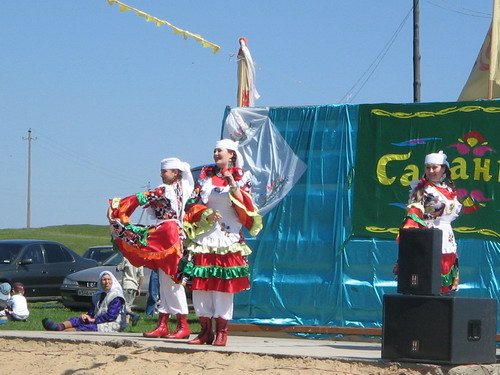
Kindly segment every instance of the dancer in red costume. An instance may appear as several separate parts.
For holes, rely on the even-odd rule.
[[[116,198],[110,201],[108,216],[111,225],[114,243],[119,250],[135,266],[145,266],[154,270],[159,270],[160,297],[159,316],[157,326],[153,331],[142,334],[146,337],[188,338],[190,333],[187,321],[188,306],[183,283],[178,277],[178,265],[183,253],[182,241],[184,237],[182,222],[184,215],[184,206],[193,189],[193,179],[189,164],[183,162],[176,158],[168,158],[161,161],[161,176],[163,184],[153,191],[133,195],[123,199]],[[145,206],[155,223],[148,226],[132,225],[129,217],[138,206]],[[170,334],[168,327],[169,316],[175,314],[177,318],[177,329]]]
[[[457,251],[457,246],[451,224],[458,216],[462,207],[458,200],[453,181],[450,175],[450,170],[446,155],[441,151],[425,155],[425,175],[420,180],[416,180],[411,183],[411,188],[407,214],[402,227],[407,228],[439,228],[442,232],[442,251],[441,274],[442,283],[441,292],[445,293],[458,290],[459,280],[459,275]]]
[[[251,182],[249,172],[242,171],[243,161],[236,142],[226,139],[217,142],[214,152],[215,165],[204,167],[192,196],[187,205],[184,226],[188,237],[185,241],[185,248],[189,253],[190,259],[183,271],[192,277],[193,304],[201,325],[201,333],[189,344],[212,344],[222,346],[226,345],[228,321],[232,319],[234,293],[249,289],[249,270],[246,258],[251,252],[243,237],[241,229],[244,225],[254,237],[262,228],[262,221],[253,202],[250,194]],[[216,333],[215,342],[211,325],[212,317],[216,322]]]

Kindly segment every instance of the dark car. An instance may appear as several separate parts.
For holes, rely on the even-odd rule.
[[[111,245],[107,245],[103,246],[93,246],[88,248],[82,255],[84,258],[93,259],[97,261],[98,265],[101,265],[108,262],[111,258],[115,257],[116,253]]]
[[[80,271],[69,275],[65,278],[61,287],[60,293],[62,297],[62,302],[64,306],[72,309],[85,311],[89,308],[93,294],[98,290],[98,277],[101,272],[107,270],[114,274],[118,281],[122,282],[123,273],[116,270],[117,266],[123,259],[123,254],[115,252],[113,256],[108,259],[103,265]],[[144,311],[146,307],[147,295],[151,270],[144,266],[144,279],[140,291],[140,295],[136,297],[132,306],[132,310],[139,310]]]
[[[98,265],[96,261],[84,258],[65,246],[57,242],[38,240],[1,240],[0,245],[0,283],[7,282],[11,284],[15,282],[23,282],[25,290],[25,295],[29,301],[44,301],[61,299],[60,288],[65,277],[69,274]]]

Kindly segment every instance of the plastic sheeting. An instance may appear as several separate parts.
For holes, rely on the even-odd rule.
[[[352,192],[350,188],[350,174],[354,164],[354,150],[356,142],[357,106],[337,106],[296,107],[290,108],[269,108],[268,116],[289,146],[307,166],[306,171],[285,198],[264,217],[264,228],[256,241],[248,241],[253,250],[250,262],[252,269],[251,290],[240,293],[235,298],[235,321],[285,324],[322,325],[331,322],[336,325],[342,324],[342,313],[335,307],[342,303],[341,283],[342,269],[340,248],[350,232],[350,215],[352,207]],[[325,305],[333,308],[325,309]]]
[[[251,268],[251,289],[237,294],[235,298],[234,322],[285,325],[311,325],[371,328],[382,327],[382,295],[396,293],[396,284],[392,270],[397,257],[396,241],[371,238],[350,238],[353,196],[352,181],[355,158],[359,105],[322,106],[265,108],[265,112],[288,145],[307,166],[307,170],[289,192],[264,218],[264,228],[256,239],[247,240],[253,251],[249,259]],[[461,289],[458,296],[499,298],[498,272],[500,268],[500,243],[471,239],[458,241],[461,276]],[[230,114],[227,108],[224,120]]]
[[[259,208],[260,215],[265,215],[285,197],[306,170],[306,165],[293,151],[276,128],[269,116],[268,108],[257,109],[237,108],[230,110],[226,117],[223,133],[223,138],[229,138],[239,142],[240,149],[245,163],[245,169],[251,171],[253,188],[252,193],[253,199]],[[261,145],[268,145],[266,148]]]

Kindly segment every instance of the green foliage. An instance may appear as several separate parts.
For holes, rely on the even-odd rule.
[[[84,312],[76,312],[66,308],[56,302],[39,302],[37,303],[28,303],[28,307],[30,312],[30,316],[27,322],[10,321],[0,325],[0,330],[28,330],[39,331],[44,330],[41,321],[44,318],[49,317],[55,321],[62,322],[68,318],[82,314]]]
[[[108,226],[88,225],[63,225],[61,226],[52,226],[39,228],[21,229],[0,229],[0,240],[19,239],[27,239],[48,240],[62,243],[79,254],[82,254],[89,246],[110,245],[110,234]]]
[[[0,324],[0,331],[5,330],[19,330],[44,331],[41,321],[45,318],[50,318],[57,322],[61,322],[73,317],[86,313],[85,311],[74,311],[64,307],[59,302],[38,302],[36,303],[29,303],[30,316],[27,322],[10,321],[4,324]],[[157,317],[151,317],[147,316],[143,313],[138,313],[141,317],[137,325],[133,327],[129,324],[124,332],[133,333],[142,333],[151,331],[156,327]],[[200,326],[194,312],[188,315],[188,322],[192,333],[198,333],[200,330]],[[176,328],[176,323],[175,317],[170,317],[169,327],[172,332]]]
[[[20,229],[0,229],[0,240],[17,239],[32,239],[47,240],[59,242],[67,246],[81,255],[89,246],[110,245],[110,234],[108,226],[86,225],[64,225],[62,226],[53,226],[40,228]],[[83,311],[73,311],[65,307],[58,302],[39,302],[37,303],[29,303],[30,315],[28,322],[9,322],[5,324],[0,324],[0,330],[33,330],[38,331],[44,329],[41,323],[42,319],[48,317],[59,323],[71,317],[78,316],[84,313]],[[150,331],[156,327],[157,318],[149,317],[140,312],[141,318],[135,327],[129,325],[124,332],[140,333]],[[192,312],[188,317],[188,322],[193,333],[198,333],[200,329],[196,316]],[[175,317],[171,317],[169,324],[171,330],[175,329],[176,322]]]

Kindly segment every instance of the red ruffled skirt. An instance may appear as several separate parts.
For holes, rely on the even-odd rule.
[[[131,244],[121,239],[115,239],[113,240],[121,253],[136,267],[145,266],[154,270],[161,269],[168,275],[175,277],[178,272],[178,267],[179,261],[182,255],[182,246],[179,234],[179,227],[175,221],[165,221],[158,226],[150,228],[147,237],[147,245]]]
[[[192,290],[216,291],[230,293],[236,293],[241,291],[250,289],[249,274],[248,264],[239,251],[235,253],[228,253],[223,255],[212,253],[205,254],[201,253],[194,254],[190,270],[185,272],[192,276],[192,282],[191,286]]]

